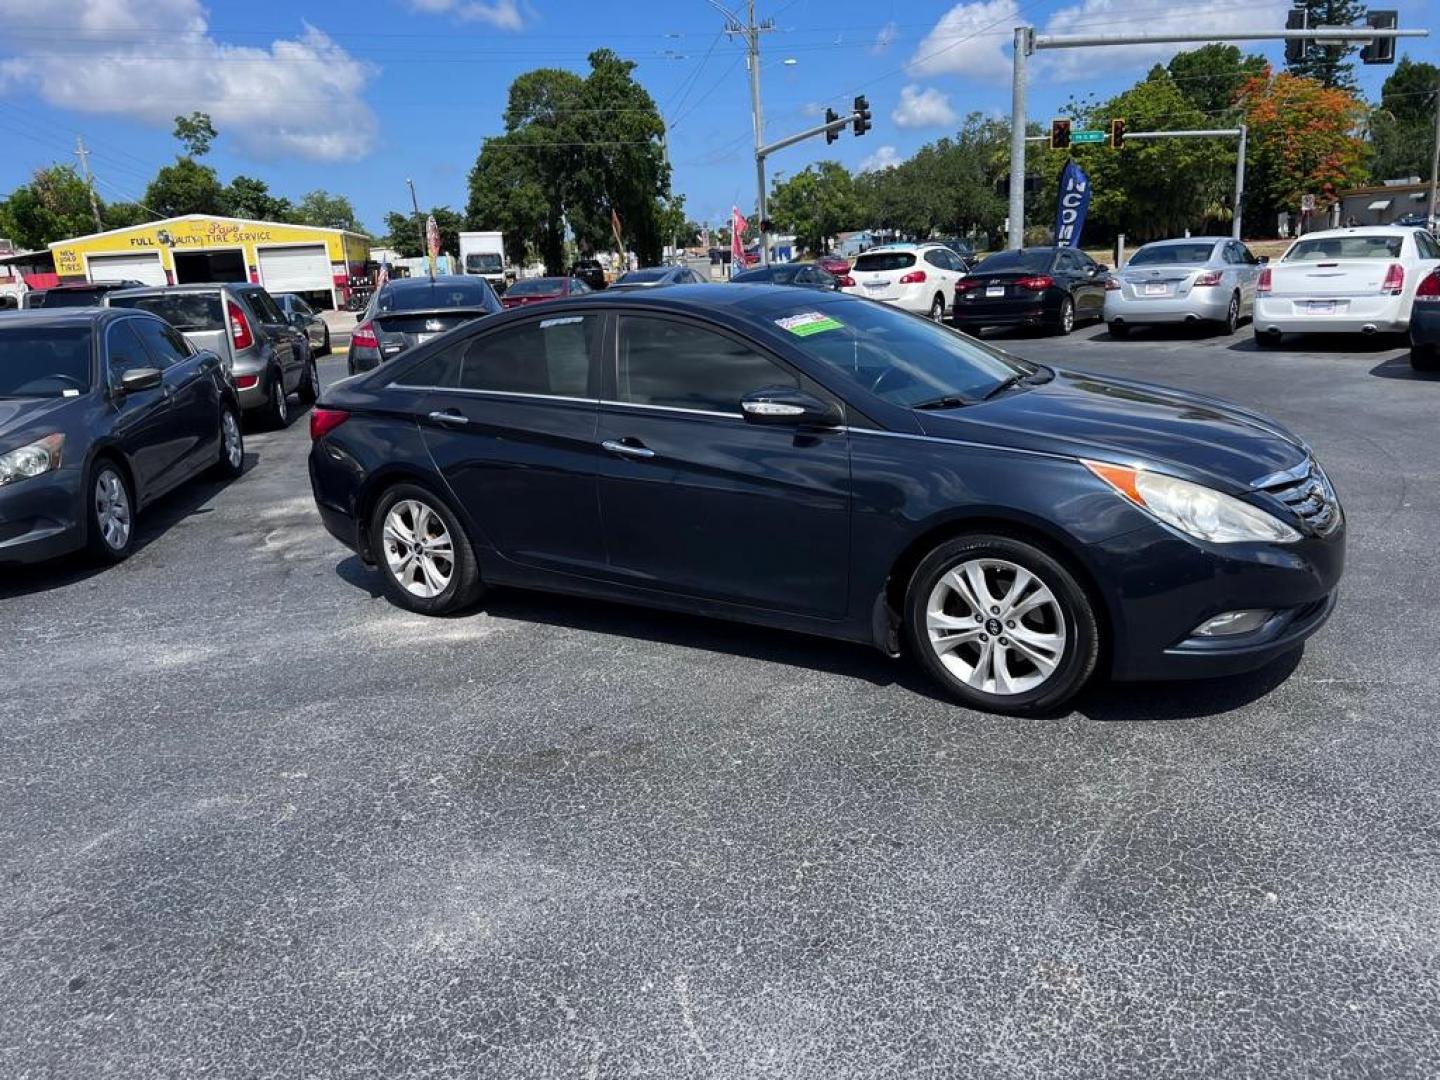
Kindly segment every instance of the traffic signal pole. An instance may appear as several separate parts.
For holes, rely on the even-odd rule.
[[[1196,43],[1268,40],[1306,40],[1328,42],[1355,41],[1371,42],[1384,39],[1429,37],[1428,29],[1361,29],[1326,27],[1303,30],[1281,30],[1261,32],[1148,35],[1037,35],[1032,27],[1015,27],[1012,98],[1008,247],[1022,248],[1024,233],[1024,189],[1026,146],[1026,106],[1025,77],[1027,55],[1037,50],[1141,44]],[[1130,133],[1125,138],[1138,138],[1140,133]],[[1148,133],[1157,137],[1171,133]],[[1242,174],[1239,178],[1243,194]]]

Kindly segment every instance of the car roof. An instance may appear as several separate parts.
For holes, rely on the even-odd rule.
[[[1232,237],[1206,236],[1171,238],[1147,242],[1141,247],[1147,247],[1196,243],[1210,243],[1229,242]]]
[[[118,292],[123,296],[183,293],[200,293],[217,291],[221,289],[242,290],[257,290],[263,287],[252,282],[214,282],[212,283],[191,283],[161,286],[143,286],[127,288]]]
[[[1374,225],[1372,226],[1356,226],[1308,232],[1301,236],[1294,238],[1296,242],[1309,239],[1342,237],[1354,235],[1388,235],[1405,236],[1417,231],[1417,226],[1385,225]]]
[[[131,309],[117,309],[102,307],[65,307],[28,309],[0,313],[0,326],[10,325],[19,321],[34,324],[58,326],[71,325],[95,325],[138,315],[153,317],[149,313],[137,312]]]
[[[585,294],[565,301],[576,309],[595,307],[633,308],[713,318],[722,309],[729,315],[760,322],[775,310],[792,308],[797,304],[829,303],[839,298],[847,302],[868,303],[872,301],[841,293],[817,292],[801,296],[791,287],[768,284],[723,282],[691,284],[675,289],[606,291]],[[525,309],[512,309],[513,314]]]
[[[446,286],[453,286],[457,284],[484,284],[484,278],[474,275],[455,275],[436,275],[433,279],[428,276],[422,276],[392,279],[387,282],[387,287],[393,289],[410,289]]]

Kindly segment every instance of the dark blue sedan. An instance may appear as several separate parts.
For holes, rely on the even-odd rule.
[[[907,648],[957,700],[1008,713],[1051,709],[1073,696],[1101,664],[1120,679],[1217,675],[1258,667],[1299,645],[1329,617],[1344,563],[1344,518],[1329,481],[1305,444],[1273,421],[1210,398],[1028,363],[932,322],[863,299],[771,286],[718,285],[579,298],[475,322],[417,348],[397,362],[332,388],[312,416],[311,484],[327,529],[379,569],[389,597],[410,610],[441,615],[475,604],[485,585],[515,585],[652,605],[875,644],[890,655]]]
[[[84,548],[103,561],[117,561],[129,555],[135,541],[135,516],[142,508],[202,471],[213,469],[223,476],[240,475],[244,454],[236,394],[217,354],[197,350],[167,322],[152,314],[128,309],[64,308],[0,315],[0,564],[32,562]]]

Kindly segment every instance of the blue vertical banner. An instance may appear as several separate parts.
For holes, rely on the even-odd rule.
[[[1091,197],[1091,188],[1089,178],[1077,162],[1071,159],[1065,166],[1060,177],[1055,233],[1055,242],[1057,246],[1079,247],[1081,235]]]

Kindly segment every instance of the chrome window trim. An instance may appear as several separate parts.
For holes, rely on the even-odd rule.
[[[453,394],[462,394],[505,399],[512,398],[553,402],[562,402],[595,405],[599,403],[599,398],[509,391],[503,391],[456,387],[446,387],[430,385],[414,385],[395,382],[386,383],[382,390],[403,390]]]
[[[599,404],[625,408],[657,410],[666,412],[744,420],[742,412],[728,412],[680,407],[658,405],[638,402],[629,402],[607,399],[600,399]]]

